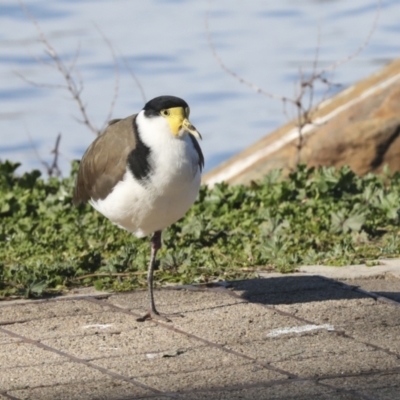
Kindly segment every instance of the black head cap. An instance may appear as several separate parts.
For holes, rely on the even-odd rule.
[[[160,96],[155,98],[154,98],[146,103],[143,109],[147,116],[155,115],[159,115],[161,110],[166,109],[177,107],[181,107],[185,109],[188,108],[188,104],[182,99],[178,97],[172,96]]]

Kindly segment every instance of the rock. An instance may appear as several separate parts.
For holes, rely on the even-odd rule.
[[[205,175],[203,181],[210,185],[223,181],[234,184],[247,183],[260,178],[270,170],[280,168],[286,173],[294,169],[299,161],[310,166],[338,166],[349,165],[355,173],[362,175],[371,172],[381,172],[386,163],[392,171],[400,171],[400,59],[394,61],[376,73],[339,93],[332,98],[322,103],[313,112],[313,123],[304,127],[302,131],[303,143],[299,153],[299,128],[292,122],[283,126]]]

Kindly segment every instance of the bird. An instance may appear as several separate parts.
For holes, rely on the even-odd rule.
[[[186,101],[178,97],[167,95],[154,98],[146,103],[140,112],[122,119],[115,119],[110,121],[102,134],[93,141],[84,154],[80,162],[72,200],[74,204],[88,203],[113,223],[138,237],[152,235],[150,241],[150,259],[147,272],[148,297],[149,305],[148,310],[138,321],[156,318],[169,319],[161,316],[155,305],[153,289],[153,277],[157,253],[162,244],[162,230],[174,223],[183,217],[196,200],[200,189],[202,171],[204,167],[204,157],[198,141],[203,138],[189,120],[190,109]]]

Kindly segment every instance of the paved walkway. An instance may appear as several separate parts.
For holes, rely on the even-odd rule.
[[[160,311],[173,314],[171,323],[149,321],[140,323],[135,320],[145,309],[146,293],[142,291],[123,294],[86,294],[45,301],[0,302],[0,399],[169,399],[297,399],[347,399],[400,399],[400,280],[396,274],[386,273],[374,278],[337,281],[309,274],[305,275],[275,276],[269,278],[235,282],[230,286],[196,287],[189,286],[179,289],[165,289],[155,292]]]

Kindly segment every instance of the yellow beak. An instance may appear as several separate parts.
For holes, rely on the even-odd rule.
[[[191,134],[195,137],[200,140],[202,139],[202,137],[201,135],[197,130],[190,122],[187,118],[185,118],[182,123],[182,127]]]
[[[181,107],[169,108],[168,110],[170,114],[165,116],[170,126],[172,133],[177,136],[182,136],[186,131],[198,139],[202,139],[200,134],[187,118],[185,110]]]

